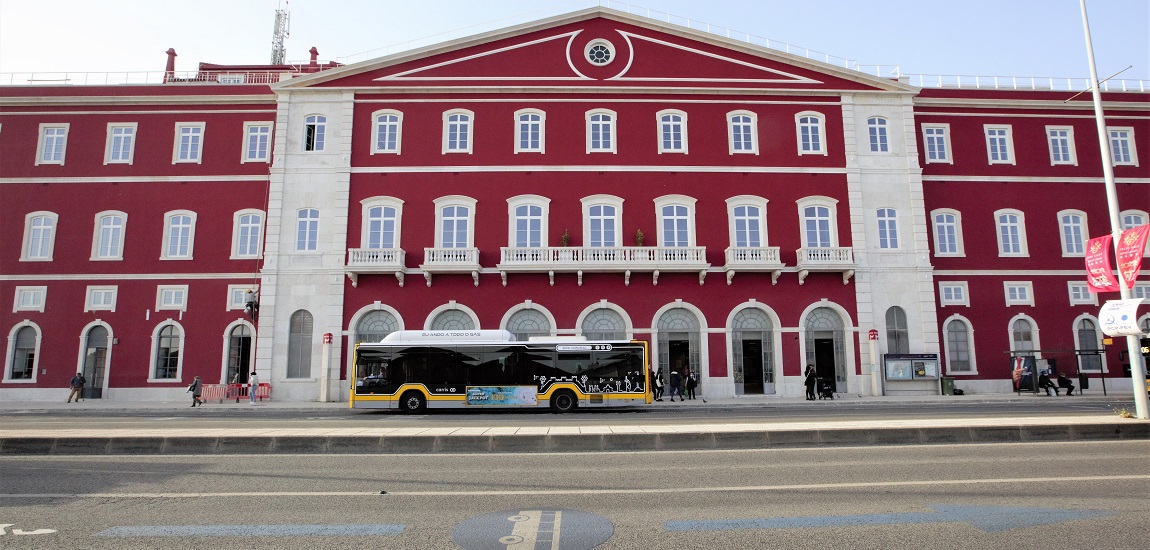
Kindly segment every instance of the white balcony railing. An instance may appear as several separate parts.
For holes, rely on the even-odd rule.
[[[779,247],[730,247],[725,250],[725,269],[727,277],[727,283],[730,284],[736,272],[740,271],[749,272],[768,272],[772,274],[772,283],[776,284],[778,278],[782,271],[783,264],[781,260]]]
[[[428,286],[431,287],[432,273],[470,273],[476,286],[478,286],[480,265],[479,264],[479,248],[424,248],[424,262],[419,266],[423,271]]]
[[[497,267],[506,279],[506,272],[546,272],[552,275],[556,272],[576,272],[581,285],[582,272],[623,272],[628,285],[631,271],[653,272],[655,284],[660,271],[678,272],[687,271],[700,271],[700,281],[705,277],[705,270],[709,265],[706,260],[706,247],[505,247],[501,248],[501,259]]]
[[[381,274],[394,273],[402,287],[405,267],[405,251],[401,249],[370,249],[359,248],[355,249],[348,249],[348,257],[345,271],[352,282],[353,286],[357,286],[359,274]]]
[[[842,272],[844,285],[853,274],[855,266],[853,258],[853,250],[848,247],[827,247],[825,248],[801,248],[796,250],[797,264],[799,271],[799,281],[801,285],[810,271],[823,271]]]

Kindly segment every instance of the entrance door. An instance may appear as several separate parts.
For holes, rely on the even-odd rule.
[[[833,338],[816,338],[814,342],[815,368],[820,381],[829,381],[835,384],[836,391],[842,391],[837,385],[834,342]]]
[[[690,365],[690,344],[688,340],[670,340],[668,346],[669,350],[669,354],[668,358],[670,367],[670,371],[678,372],[680,376],[684,376],[686,368]]]
[[[743,394],[764,394],[764,389],[762,340],[742,340]]]
[[[229,338],[228,365],[227,379],[223,383],[247,384],[250,370],[252,336],[250,329],[245,325],[238,325],[233,329]]]
[[[84,364],[82,372],[86,382],[82,395],[83,399],[97,399],[102,398],[102,392],[107,364],[107,358],[108,332],[104,327],[96,326],[89,331],[86,341]]]

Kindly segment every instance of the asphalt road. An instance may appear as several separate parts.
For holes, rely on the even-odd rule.
[[[682,549],[940,548],[1133,549],[1150,547],[1150,441],[1085,442],[902,447],[870,447],[737,451],[462,455],[320,456],[315,455],[124,457],[0,457],[0,525],[8,530],[0,545],[27,548],[439,548]],[[550,531],[559,542],[542,544]]]

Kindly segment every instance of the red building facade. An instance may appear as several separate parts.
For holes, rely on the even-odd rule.
[[[1010,392],[1010,352],[1029,350],[1066,372],[1119,370],[1116,352],[1079,364],[1075,351],[1100,347],[1096,296],[1085,292],[1081,248],[1086,238],[1109,232],[1097,139],[1090,102],[1060,92],[924,88],[605,9],[597,8],[353,65],[269,68],[205,66],[198,77],[150,85],[0,87],[0,197],[6,208],[0,245],[0,294],[14,301],[0,316],[9,340],[0,397],[55,400],[74,372],[84,370],[101,398],[172,399],[197,374],[210,383],[244,380],[253,366],[283,400],[341,399],[348,388],[352,346],[398,329],[506,329],[518,334],[648,339],[661,376],[688,367],[699,373],[705,395],[800,395],[803,366],[812,364],[843,393],[937,393],[938,379],[888,380],[873,371],[869,330],[879,330],[876,353],[939,354],[942,373],[970,392]],[[1133,225],[1150,222],[1150,179],[1144,165],[1150,122],[1150,93],[1105,93],[1123,220]],[[336,336],[330,350],[321,343],[325,332]]]

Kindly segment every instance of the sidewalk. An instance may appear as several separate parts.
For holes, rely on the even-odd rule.
[[[391,427],[184,428],[22,429],[9,423],[0,430],[0,455],[84,455],[291,454],[353,454],[628,451],[744,449],[834,446],[1033,442],[1136,439],[1150,441],[1150,421],[1121,418],[1115,413],[1068,416],[1039,415],[1022,411],[1009,417],[905,418],[878,420],[823,420],[743,422],[576,426],[564,423],[561,415],[545,426]],[[654,403],[659,408],[679,407],[696,412],[715,407],[761,406],[773,404],[798,407],[810,406],[829,411],[843,405],[855,406],[868,403],[961,401],[965,403],[1010,402],[1025,403],[1040,399],[1122,400],[1121,396],[1053,397],[1009,394],[980,396],[848,397],[810,403],[801,398],[736,398]],[[113,402],[94,400],[77,403],[0,403],[0,413],[71,409],[80,410],[119,409],[171,411],[187,402]],[[347,407],[347,403],[285,402],[266,401],[256,407],[313,411]],[[209,408],[253,408],[247,403],[207,404]]]

